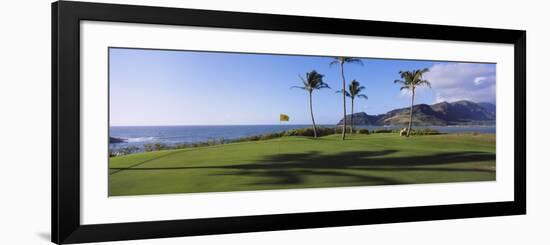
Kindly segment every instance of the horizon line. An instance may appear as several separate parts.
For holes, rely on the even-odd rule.
[[[311,125],[307,123],[293,124],[287,123],[283,124],[277,123],[245,123],[243,124],[170,124],[160,125],[150,124],[128,125],[109,125],[109,127],[130,127],[149,126],[147,127],[154,126],[251,126],[264,125],[268,126],[287,125]],[[460,99],[462,100],[458,100],[450,102],[446,101],[436,102],[432,104],[421,103],[414,106],[425,105],[433,105],[445,102],[449,103],[453,103],[463,101],[467,101],[472,102],[477,104],[482,103],[488,103],[492,104],[496,106],[496,103],[490,102],[477,102],[465,99]],[[406,107],[401,108],[393,109],[384,112],[386,113],[373,114],[369,114],[364,111],[353,112],[353,114],[361,113],[365,113],[370,116],[377,116],[385,114],[393,110],[406,109]],[[333,123],[322,123],[318,125],[338,125]],[[346,114],[347,116],[352,114]]]

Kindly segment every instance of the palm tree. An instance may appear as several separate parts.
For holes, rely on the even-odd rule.
[[[354,123],[353,119],[354,109],[354,102],[355,98],[361,98],[368,99],[367,95],[360,93],[366,88],[363,86],[361,86],[359,82],[355,80],[352,80],[348,87],[348,91],[342,90],[337,91],[337,93],[344,93],[345,95],[346,96],[351,98],[351,126],[350,124],[351,130],[351,134],[353,134],[353,129]],[[344,118],[345,122],[346,118]]]
[[[339,64],[340,66],[341,75],[342,79],[342,90],[346,90],[346,85],[344,71],[344,64],[347,63],[354,63],[358,64],[363,65],[362,61],[361,60],[357,58],[347,57],[334,57],[334,60],[330,63],[331,67],[333,65]],[[346,119],[345,121],[346,115],[346,96],[344,92],[343,94],[343,114],[344,120],[342,134],[342,140],[345,140],[346,128]]]
[[[414,102],[415,92],[416,87],[424,85],[431,88],[430,82],[422,79],[424,73],[429,71],[428,67],[420,70],[404,71],[398,72],[403,80],[396,80],[393,82],[402,86],[399,90],[409,90],[412,92],[410,112],[408,129],[407,132],[407,138],[410,134],[412,123],[412,119]]]
[[[312,94],[314,90],[319,90],[325,88],[330,88],[323,80],[324,75],[321,74],[314,70],[306,74],[306,78],[304,79],[303,77],[299,76],[303,85],[304,86],[294,86],[290,88],[297,88],[302,89],[308,92],[309,96],[309,104],[311,117],[313,128],[314,135],[315,139],[317,137],[315,120],[314,119],[312,101]]]

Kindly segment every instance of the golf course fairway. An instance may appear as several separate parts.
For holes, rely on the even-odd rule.
[[[394,133],[366,134],[354,134],[343,142],[340,135],[331,135],[315,139],[308,137],[285,137],[262,141],[255,141],[173,150],[139,153],[122,156],[111,157],[109,163],[109,196],[211,192],[326,187],[358,186],[477,181],[495,181],[495,134],[452,134],[406,137],[402,137]]]

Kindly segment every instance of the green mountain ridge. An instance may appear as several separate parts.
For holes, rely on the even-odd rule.
[[[491,125],[495,123],[496,117],[496,108],[494,104],[490,103],[477,103],[465,100],[453,102],[442,102],[431,105],[423,104],[418,104],[413,107],[413,125],[426,126],[432,125],[436,126],[459,125]],[[364,112],[353,113],[353,125],[404,125],[408,124],[409,120],[410,107],[407,108],[403,108],[391,110],[384,114],[374,115],[369,115]],[[346,115],[347,124],[351,124],[351,115]],[[337,125],[344,124],[342,118]]]

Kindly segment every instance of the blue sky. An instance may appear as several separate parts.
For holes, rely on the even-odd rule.
[[[301,84],[299,76],[314,70],[324,75],[324,80],[332,88],[315,91],[313,97],[314,113],[318,124],[335,124],[342,116],[342,97],[334,91],[341,89],[341,80],[338,66],[329,66],[332,57],[204,52],[111,48],[109,58],[110,120],[111,126],[148,125],[195,125],[278,124],[279,114],[284,113],[290,116],[290,124],[310,124],[307,92],[290,87]],[[495,102],[496,64],[419,61],[379,59],[362,59],[364,65],[350,64],[345,65],[345,73],[347,82],[355,79],[365,86],[368,100],[360,99],[355,100],[355,112],[363,111],[369,114],[378,114],[410,105],[410,94],[399,91],[399,86],[392,82],[399,78],[398,71],[425,68],[430,68],[430,72],[424,77],[432,83],[432,88],[419,89],[414,104],[425,103],[430,104],[442,101],[454,101],[464,99],[480,102]],[[349,114],[350,106],[349,99],[347,103]]]

